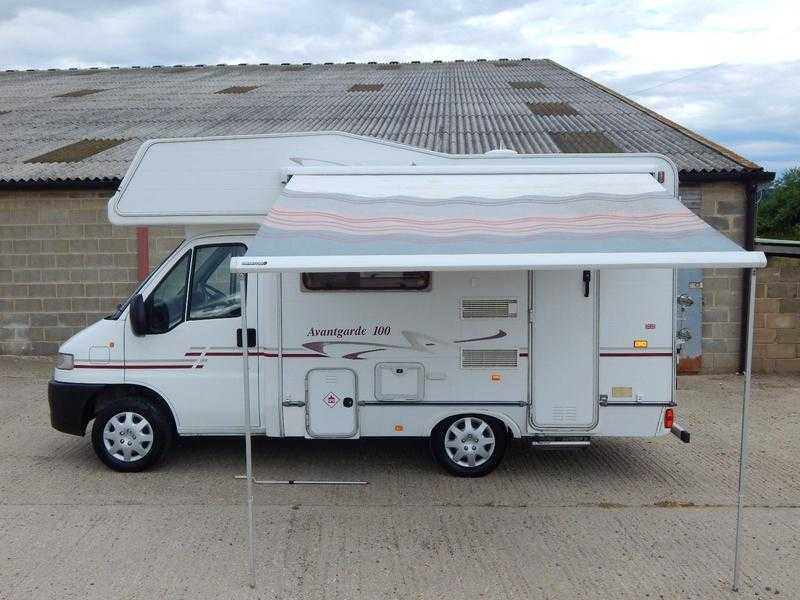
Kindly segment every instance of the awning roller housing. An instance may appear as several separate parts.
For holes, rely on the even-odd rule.
[[[766,263],[763,253],[745,251],[703,221],[660,185],[655,176],[648,173],[563,173],[475,172],[451,167],[440,173],[430,169],[383,173],[354,173],[352,168],[293,175],[265,218],[246,256],[232,260],[232,269],[239,272],[268,271],[483,270],[510,269],[664,267],[760,267]]]

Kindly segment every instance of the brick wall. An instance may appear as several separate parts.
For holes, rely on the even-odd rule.
[[[759,372],[776,373],[795,372],[800,374],[800,258],[769,258],[767,269],[759,270],[757,278],[754,359],[754,369]]]
[[[705,269],[704,273],[702,343],[702,373],[729,373],[738,370],[739,362],[742,304],[742,269]],[[720,182],[680,187],[683,201],[706,221],[738,244],[744,245],[746,194],[744,185],[730,182]]]
[[[0,354],[50,354],[56,352],[59,344],[76,332],[111,312],[119,301],[130,293],[137,283],[137,244],[135,228],[111,226],[105,214],[110,191],[0,191]],[[150,265],[155,266],[183,237],[182,228],[150,228]]]

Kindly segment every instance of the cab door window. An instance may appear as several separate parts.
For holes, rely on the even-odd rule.
[[[188,314],[190,320],[226,318],[241,316],[239,285],[239,278],[230,272],[230,258],[245,255],[246,247],[242,244],[220,244],[216,245],[199,246],[195,248],[192,268]]]
[[[145,308],[149,331],[154,334],[167,332],[179,324],[184,320],[187,284],[191,253],[187,252],[170,270],[167,274],[157,285],[145,302]]]

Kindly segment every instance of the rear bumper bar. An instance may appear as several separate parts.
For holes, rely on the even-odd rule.
[[[690,432],[678,424],[673,424],[671,428],[671,433],[678,437],[683,443],[690,443]]]

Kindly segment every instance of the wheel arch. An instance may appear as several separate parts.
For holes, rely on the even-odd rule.
[[[504,424],[509,433],[512,438],[521,438],[521,431],[518,424],[510,417],[504,413],[484,408],[474,408],[476,409],[451,411],[438,414],[429,421],[427,428],[427,436],[430,436],[435,428],[444,420],[453,417],[471,415],[481,415],[495,418]]]
[[[176,418],[171,407],[161,395],[152,389],[142,385],[134,384],[116,384],[114,385],[109,385],[97,394],[93,403],[91,418],[94,418],[103,407],[105,403],[124,396],[135,395],[143,397],[157,406],[168,418],[174,435],[178,434]]]

